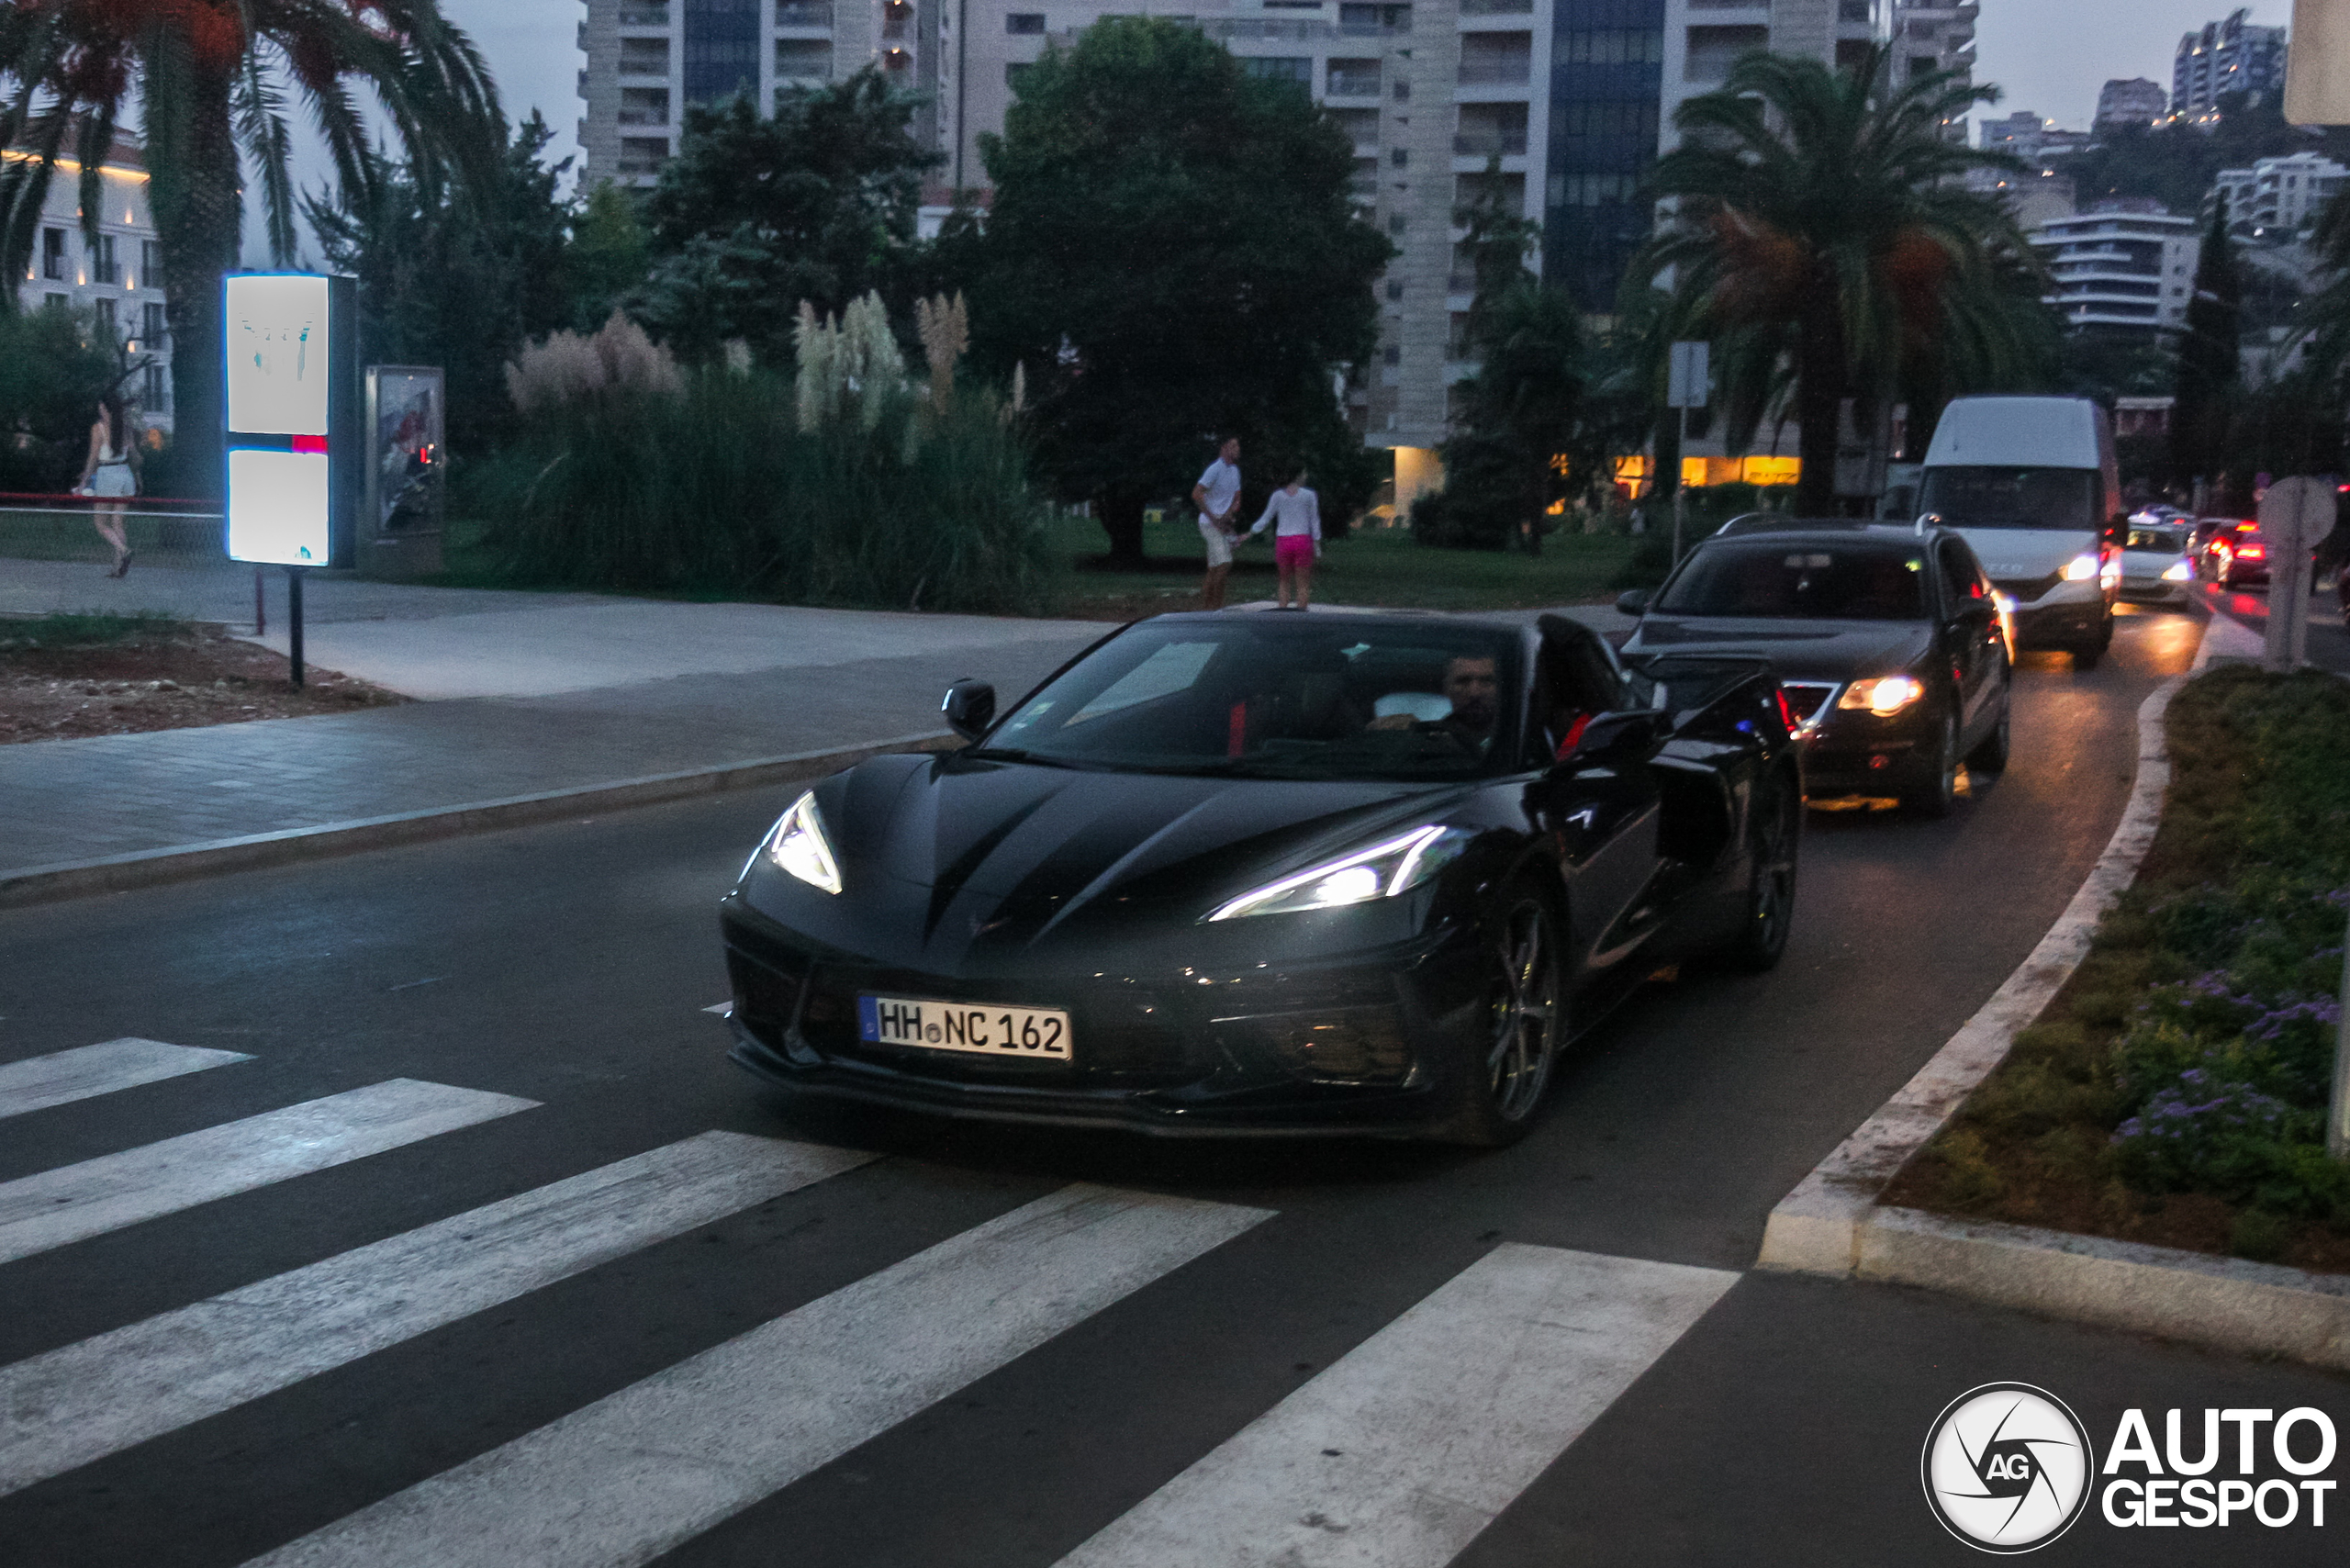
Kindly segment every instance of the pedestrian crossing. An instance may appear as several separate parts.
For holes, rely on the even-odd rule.
[[[1149,1290],[1186,1290],[1184,1271],[1277,1218],[1272,1209],[1081,1182],[1011,1192],[1009,1208],[956,1233],[940,1225],[899,1257],[804,1300],[623,1385],[581,1392],[531,1430],[452,1453],[244,1547],[255,1565],[643,1564],[685,1545]],[[1313,1377],[1170,1464],[1161,1484],[1060,1558],[1060,1568],[1443,1568],[1697,1322],[1737,1280],[1726,1271],[1505,1242],[1484,1253]],[[874,1152],[706,1130],[0,1366],[0,1537],[17,1496],[44,1509],[123,1506],[113,1484],[72,1493],[80,1472],[484,1313],[531,1313],[532,1294],[789,1197],[803,1205],[889,1164]],[[472,1126],[528,1124],[536,1102],[477,1089],[393,1078],[0,1184],[0,1266]],[[0,1114],[74,1115],[90,1098],[252,1058],[125,1039],[0,1067]],[[893,1506],[922,1506],[918,1475],[893,1488]],[[173,1532],[159,1520],[154,1562],[172,1562]]]

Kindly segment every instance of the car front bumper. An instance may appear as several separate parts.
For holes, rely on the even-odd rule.
[[[1415,1136],[1434,1130],[1460,1103],[1460,1075],[1476,1055],[1483,1021],[1480,949],[1465,932],[1443,931],[1406,947],[1288,966],[1273,961],[1224,975],[1169,963],[1157,973],[967,977],[917,973],[853,954],[820,949],[741,901],[729,899],[722,916],[733,995],[733,1061],[795,1092],[967,1118],[1135,1130],[1162,1136],[1327,1135]],[[858,1037],[856,998],[864,994],[1066,1009],[1071,1017],[1072,1059],[1066,1064],[875,1044]]]
[[[2121,599],[2132,602],[2160,604],[2188,604],[2190,599],[2190,582],[2167,580],[2158,576],[2125,577],[2121,581],[2119,591]]]
[[[2071,648],[2086,643],[2102,643],[2109,603],[2106,589],[2097,581],[2058,581],[2043,589],[2040,584],[1995,583],[2012,603],[2010,617],[2019,648]]]

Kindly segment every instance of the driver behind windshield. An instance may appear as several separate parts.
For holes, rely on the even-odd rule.
[[[1481,752],[1491,740],[1498,715],[1499,681],[1496,661],[1489,656],[1456,655],[1448,661],[1443,682],[1443,694],[1452,707],[1448,716],[1435,721],[1419,721],[1405,713],[1375,719],[1368,728],[1374,730],[1409,730],[1423,734],[1448,735],[1471,751]]]

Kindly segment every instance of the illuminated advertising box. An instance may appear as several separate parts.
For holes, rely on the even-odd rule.
[[[314,566],[348,564],[354,484],[362,478],[357,388],[355,282],[350,278],[291,274],[229,275],[224,289],[227,480],[227,553],[235,561]]]

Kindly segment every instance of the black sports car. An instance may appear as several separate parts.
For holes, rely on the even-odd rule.
[[[1753,517],[1735,521],[1692,551],[1656,595],[1625,594],[1618,609],[1642,617],[1625,655],[1747,654],[1767,657],[1780,678],[1804,746],[1806,783],[1816,797],[1857,793],[1897,797],[1918,813],[1940,817],[1953,807],[1959,760],[1986,774],[2004,768],[2009,750],[2013,634],[1990,581],[1964,540],[1949,530]]]
[[[958,682],[945,705],[968,750],[875,757],[808,790],[778,822],[722,906],[738,1063],[794,1090],[973,1115],[1179,1132],[1373,1133],[1503,1144],[1529,1125],[1561,1047],[1662,964],[1701,952],[1767,968],[1787,938],[1801,817],[1797,756],[1775,686],[1756,660],[1666,660],[1631,670],[1579,622],[1546,616],[1539,630],[1443,616],[1313,611],[1164,615],[1113,633],[996,721],[989,687]]]

